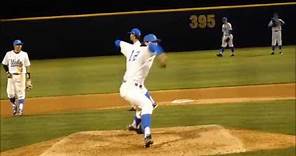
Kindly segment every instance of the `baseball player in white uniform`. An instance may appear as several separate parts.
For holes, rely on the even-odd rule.
[[[26,52],[22,51],[22,47],[23,43],[21,40],[16,40],[13,42],[14,50],[8,51],[5,56],[2,62],[5,71],[7,75],[8,80],[7,83],[7,94],[11,104],[12,105],[13,115],[22,115],[23,113],[25,101],[26,89],[31,89],[32,87],[30,71],[30,63],[28,55]]]
[[[276,46],[277,44],[280,52],[278,53],[283,54],[282,49],[282,39],[281,35],[282,25],[286,24],[285,23],[282,19],[279,18],[277,13],[274,13],[273,17],[269,23],[268,26],[271,27],[272,33],[272,51],[271,55],[274,55],[275,50]]]
[[[135,127],[141,122],[141,127],[144,133],[144,147],[150,147],[153,143],[151,135],[151,117],[153,110],[153,105],[155,102],[150,95],[144,84],[144,82],[149,72],[155,58],[157,57],[161,67],[166,67],[166,55],[163,51],[162,47],[158,43],[159,40],[157,38],[154,34],[149,34],[144,37],[144,45],[138,46],[119,40],[116,40],[115,43],[116,47],[120,47],[122,53],[126,58],[126,69],[120,89],[120,96],[126,100],[136,109],[136,113],[135,118],[133,123]],[[138,119],[142,120],[137,122],[137,118]]]
[[[133,45],[137,46],[141,46],[140,38],[141,36],[141,32],[139,28],[132,28],[130,32],[128,32],[130,39],[131,42],[132,40]],[[128,129],[132,131],[133,130],[137,131],[140,128],[137,128],[134,126],[129,125],[128,128]],[[140,115],[137,119],[135,116],[135,119],[134,124],[136,120],[137,122],[138,120],[137,124],[138,126],[141,120],[140,119]],[[133,107],[132,107],[128,110],[131,111],[135,111],[137,110]],[[139,130],[138,133],[141,133]]]
[[[226,17],[223,17],[222,20],[223,23],[222,28],[222,32],[223,32],[221,48],[218,54],[217,55],[218,57],[222,57],[224,52],[224,50],[227,46],[228,45],[231,50],[232,53],[231,56],[234,56],[234,47],[233,42],[232,27],[231,23],[229,23]]]
[[[132,28],[130,32],[128,32],[130,35],[130,40],[132,41],[133,45],[137,46],[141,46],[140,38],[141,36],[141,32],[139,28]],[[134,131],[134,130],[138,132],[139,133],[141,133],[140,128],[139,129],[138,125],[140,126],[140,117],[135,117],[135,121],[134,119],[133,124],[130,124],[128,127],[129,130]],[[133,107],[132,107],[128,110],[131,111],[135,111],[137,110]],[[158,106],[157,103],[154,103],[153,106],[155,108]],[[138,122],[136,122],[137,120]],[[139,123],[137,124],[135,123]]]

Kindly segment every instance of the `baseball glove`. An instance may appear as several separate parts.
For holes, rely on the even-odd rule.
[[[6,72],[7,76],[7,78],[12,78],[12,74],[10,72]]]
[[[30,79],[29,78],[26,82],[26,90],[31,90],[33,86],[32,87],[32,83]]]
[[[278,25],[279,21],[277,19],[273,18],[272,19],[272,27],[276,27]]]

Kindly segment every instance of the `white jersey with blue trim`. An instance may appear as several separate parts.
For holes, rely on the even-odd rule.
[[[132,44],[136,46],[141,46],[141,42],[139,40],[134,43]]]
[[[12,50],[7,52],[2,62],[3,65],[7,65],[8,67],[8,71],[11,73],[15,73],[22,74],[26,73],[26,67],[31,65],[30,64],[29,58],[27,53],[23,51],[21,51],[18,53],[16,53]]]
[[[126,71],[123,79],[128,82],[135,82],[140,84],[144,84],[145,79],[147,76],[149,72],[153,62],[156,55],[157,54],[150,51],[148,46],[137,46],[120,40],[120,44],[121,52],[126,58]]]

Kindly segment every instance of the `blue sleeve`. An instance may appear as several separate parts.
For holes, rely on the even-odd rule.
[[[120,44],[121,40],[116,40],[114,43],[116,48],[119,48],[120,46]]]
[[[152,43],[151,45],[150,43],[148,47],[150,51],[156,55],[159,55],[164,52],[163,48],[158,44],[156,43]]]

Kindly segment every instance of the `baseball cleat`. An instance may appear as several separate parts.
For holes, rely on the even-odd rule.
[[[13,112],[12,115],[15,116],[17,115],[17,108],[15,108],[17,107],[13,108]]]
[[[219,57],[221,57],[224,56],[220,53],[216,55]]]
[[[231,54],[231,57],[236,56],[233,54]]]
[[[23,114],[23,112],[18,112],[17,111],[16,116],[22,116]]]
[[[271,55],[274,55],[274,52],[272,52]]]
[[[133,107],[132,107],[127,111],[135,111],[137,110]]]
[[[131,123],[129,126],[128,124],[128,129],[129,131],[133,131],[137,129],[138,128],[134,127]]]
[[[137,131],[136,129],[137,134],[144,134],[144,132],[141,125],[139,125]]]
[[[283,52],[279,52],[280,55],[283,55]]]
[[[145,137],[144,142],[145,142],[144,147],[147,148],[152,147],[150,146],[154,143],[153,142],[151,135],[147,135],[149,136]]]
[[[12,115],[15,116],[17,115],[17,112],[15,111],[13,111]]]
[[[140,128],[137,128],[130,124],[129,126],[128,124],[128,130],[130,131],[134,131],[138,134],[143,134],[143,132],[141,126],[138,127]]]

